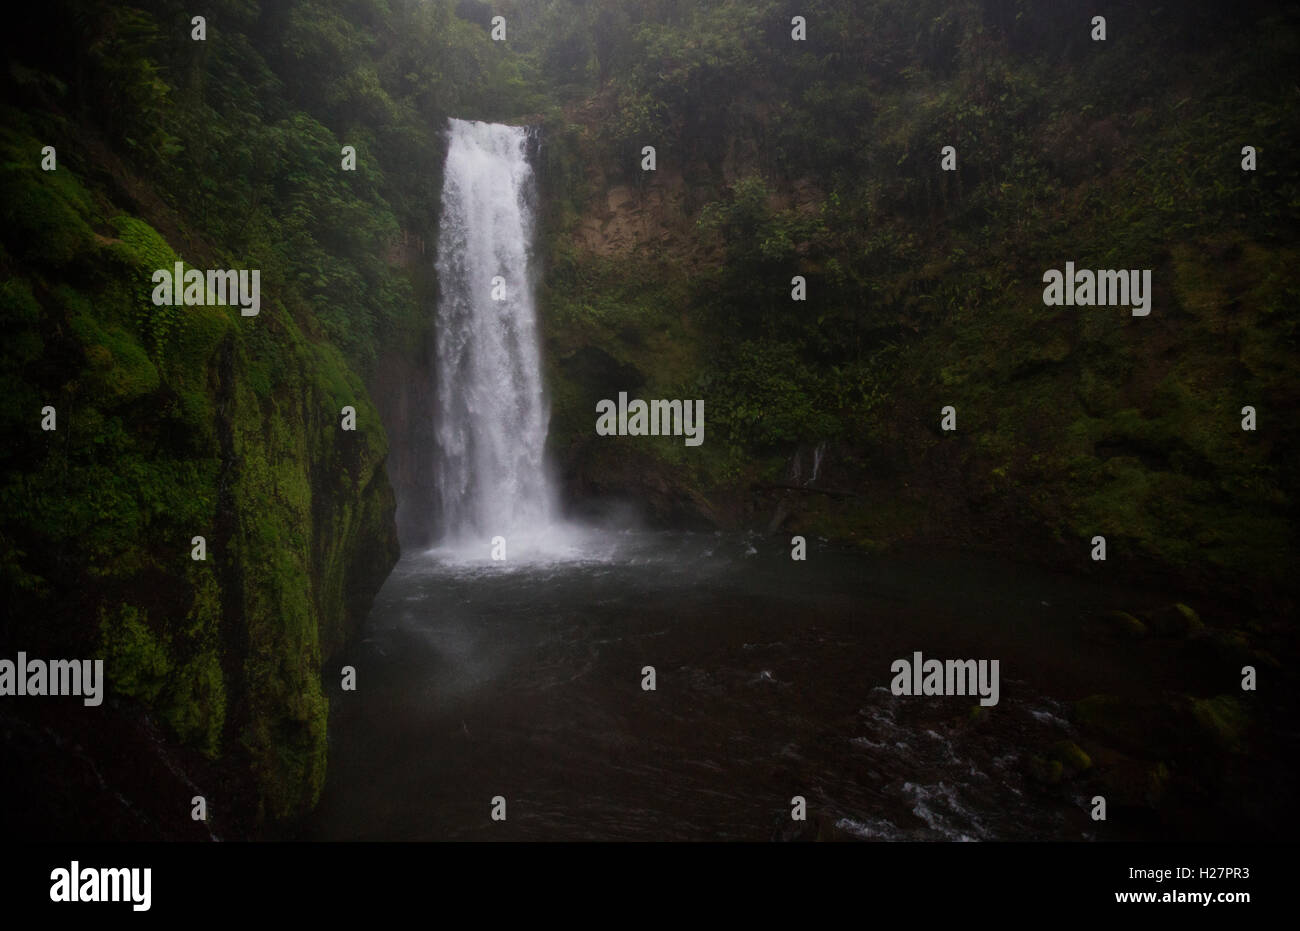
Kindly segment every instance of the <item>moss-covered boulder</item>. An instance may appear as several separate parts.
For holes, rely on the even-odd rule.
[[[1149,634],[1147,626],[1140,620],[1131,614],[1123,611],[1112,611],[1105,616],[1107,629],[1116,636],[1123,639],[1136,640],[1144,638]]]
[[[1175,603],[1151,612],[1147,613],[1147,624],[1153,632],[1162,637],[1185,637],[1197,631],[1203,630],[1205,626],[1196,611],[1183,603]]]
[[[1229,695],[1220,695],[1212,698],[1196,699],[1191,700],[1191,713],[1200,730],[1201,737],[1219,749],[1230,752],[1239,752],[1245,748],[1250,724],[1250,716],[1244,702],[1239,698]]]
[[[1073,775],[1087,770],[1092,767],[1092,761],[1088,754],[1074,742],[1070,740],[1062,740],[1053,746],[1049,754],[1050,758],[1060,762],[1068,774]]]
[[[1176,785],[1175,770],[1165,761],[1139,758],[1099,746],[1094,766],[1086,777],[1097,792],[1105,797],[1109,806],[1153,810],[1160,810],[1167,804],[1172,790]]]
[[[1027,775],[1034,781],[1045,785],[1054,786],[1061,782],[1065,774],[1065,769],[1062,762],[1056,759],[1047,759],[1037,756],[1033,756],[1028,759],[1026,766]]]

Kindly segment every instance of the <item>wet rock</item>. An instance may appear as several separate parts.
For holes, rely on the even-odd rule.
[[[1112,809],[1122,807],[1158,810],[1167,802],[1174,777],[1173,770],[1163,761],[1155,762],[1133,758],[1110,749],[1098,747],[1096,765],[1092,772],[1099,794],[1103,795]]]
[[[1239,752],[1244,749],[1250,724],[1250,717],[1246,707],[1240,699],[1229,695],[1221,695],[1213,698],[1191,700],[1191,712],[1204,738],[1221,749],[1230,752]]]
[[[1176,603],[1152,612],[1147,615],[1147,626],[1160,637],[1185,637],[1196,631],[1203,630],[1205,626],[1195,611],[1185,604]]]
[[[1092,767],[1092,760],[1086,752],[1071,740],[1062,740],[1053,747],[1050,753],[1052,759],[1060,762],[1069,776],[1088,770]]]
[[[1188,637],[1187,646],[1190,655],[1202,662],[1221,667],[1235,677],[1243,665],[1279,669],[1281,664],[1269,653],[1254,649],[1246,636],[1239,632],[1206,628],[1195,632]]]
[[[1061,782],[1065,774],[1064,766],[1060,760],[1054,759],[1045,759],[1041,757],[1035,756],[1030,758],[1027,763],[1027,775],[1031,780],[1047,785],[1056,785]]]

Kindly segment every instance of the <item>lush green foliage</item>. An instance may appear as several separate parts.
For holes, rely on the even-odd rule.
[[[869,507],[837,534],[898,537],[938,522],[958,539],[980,538],[965,504],[981,501],[986,522],[1042,528],[1065,542],[1103,532],[1135,559],[1284,583],[1298,489],[1285,462],[1297,451],[1295,326],[1283,309],[1296,291],[1294,244],[1300,211],[1297,129],[1284,75],[1300,30],[1293,15],[1265,5],[1201,4],[1193,10],[1116,5],[1105,43],[1090,41],[1091,6],[1002,0],[767,3],[642,4],[639,17],[607,17],[618,53],[589,78],[581,151],[600,168],[584,209],[555,221],[550,252],[558,269],[594,261],[569,243],[581,225],[616,225],[602,209],[601,181],[636,187],[628,222],[671,228],[673,248],[646,240],[636,248],[673,277],[651,293],[684,293],[697,327],[687,338],[698,369],[677,380],[707,399],[712,438],[728,440],[729,456],[699,481],[710,494],[744,476],[771,475],[773,452],[787,458],[804,443],[834,440],[841,484],[872,486],[883,471],[881,516],[897,508],[897,483],[911,474],[910,526],[882,525]],[[1068,260],[1090,268],[1152,268],[1156,286],[1152,317],[1132,320],[1119,310],[1043,307],[1040,276]],[[555,342],[577,348],[571,334],[597,307],[582,288],[548,292]],[[647,329],[634,325],[585,337],[609,355],[633,361]],[[1273,412],[1267,441],[1240,431],[1241,406]],[[655,191],[682,178],[681,207],[661,208]],[[951,403],[960,413],[956,436],[938,432],[939,409]],[[640,146],[658,148],[656,177],[638,171]],[[808,41],[791,42],[789,22],[796,13],[808,21]],[[1240,171],[1244,143],[1261,152],[1258,172]],[[793,275],[807,278],[808,302],[789,300]],[[958,152],[957,172],[938,170],[946,144]],[[673,208],[696,223],[693,234],[674,224]],[[622,282],[644,275],[630,256]],[[653,379],[653,358],[635,364]]]
[[[1299,28],[1293,13],[1235,0],[1175,9],[1111,3],[1108,42],[1087,40],[1094,3],[1017,0],[585,0],[308,0],[280,5],[221,0],[206,4],[207,42],[190,40],[192,8],[177,0],[57,0],[23,8],[23,28],[8,32],[0,158],[0,303],[6,330],[0,349],[0,572],[13,638],[109,656],[114,693],[152,708],[182,742],[251,769],[265,815],[285,817],[314,803],[324,779],[326,704],[320,669],[346,636],[349,609],[393,557],[391,494],[382,471],[387,442],[366,391],[382,361],[427,344],[446,117],[533,121],[541,127],[542,297],[556,449],[571,465],[589,452],[593,402],[621,390],[707,400],[706,445],[609,443],[599,467],[653,468],[683,500],[740,501],[756,482],[780,480],[795,451],[826,441],[833,480],[853,497],[808,500],[795,520],[840,539],[982,538],[1014,525],[1069,542],[1107,533],[1114,551],[1245,583],[1286,581],[1295,528],[1297,224],[1300,196],[1291,71]],[[1069,260],[1094,268],[1154,268],[1153,316],[1137,321],[1117,309],[1044,308],[1039,276]],[[153,306],[148,275],[173,265],[261,269],[263,313],[250,321],[228,308]],[[1260,410],[1259,434],[1238,429],[1243,404]],[[338,409],[351,404],[362,429],[341,435]],[[958,408],[957,434],[938,431],[940,407]],[[1259,171],[1239,171],[1243,144],[1259,149]],[[642,145],[657,147],[658,172],[639,171]],[[937,170],[944,145],[957,147],[959,171]],[[57,147],[58,171],[40,171],[41,146]],[[44,405],[58,409],[58,431],[38,430]],[[189,559],[193,535],[207,536],[208,561]],[[490,40],[490,19],[507,17],[508,42]],[[790,41],[792,16],[806,17],[808,41]],[[808,301],[789,300],[794,275],[806,279]],[[357,171],[341,171],[342,146],[356,147]]]
[[[12,37],[0,181],[4,204],[5,405],[0,491],[6,510],[0,545],[14,636],[79,652],[106,651],[115,693],[152,706],[181,740],[214,755],[247,758],[268,817],[284,817],[312,804],[324,782],[326,709],[319,668],[346,636],[348,614],[394,555],[391,494],[381,472],[386,442],[363,384],[383,346],[424,338],[429,277],[393,248],[402,232],[414,243],[435,236],[441,130],[448,109],[485,107],[487,97],[528,97],[514,67],[478,28],[452,15],[448,4],[314,3],[263,12],[240,2],[207,7],[208,41],[191,41],[188,8],[166,1],[126,7],[108,3],[53,3],[27,13],[43,44]],[[245,320],[230,308],[153,305],[150,274],[179,260],[189,267],[259,268],[263,285],[261,316]],[[359,431],[345,435],[337,425],[344,404],[357,407]],[[40,171],[41,145],[57,146],[58,171]],[[41,408],[56,407],[58,430],[39,431]],[[357,147],[357,172],[340,170],[344,144]],[[189,559],[194,535],[206,536],[208,561]]]

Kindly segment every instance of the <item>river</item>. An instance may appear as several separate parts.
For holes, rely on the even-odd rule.
[[[318,839],[482,840],[503,839],[774,839],[821,831],[838,837],[889,840],[1093,839],[1099,835],[1078,790],[1038,785],[1027,775],[1027,759],[1072,734],[1065,704],[1095,692],[1137,695],[1190,686],[1177,666],[1154,670],[1147,655],[1091,635],[1089,621],[1118,597],[1109,586],[961,554],[884,558],[812,544],[806,561],[791,560],[787,541],[741,535],[588,531],[555,559],[533,554],[498,562],[435,550],[405,557],[383,587],[350,662],[357,668],[357,690],[331,692],[330,768],[322,803],[302,836]],[[920,650],[926,657],[1000,660],[1000,701],[977,714],[978,697],[898,697],[890,692],[890,663]],[[792,797],[806,798],[809,822],[791,821]],[[493,797],[506,799],[505,821],[491,819]],[[655,667],[655,690],[642,689],[645,666]]]

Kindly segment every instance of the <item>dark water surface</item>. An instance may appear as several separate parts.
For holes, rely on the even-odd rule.
[[[805,795],[811,819],[851,836],[874,839],[1089,839],[1096,836],[1081,789],[1040,787],[1026,776],[1026,758],[1072,735],[1064,704],[1089,694],[1189,688],[1178,668],[1157,669],[1136,652],[1086,634],[1087,621],[1116,604],[1116,593],[1098,583],[971,557],[883,558],[811,545],[807,561],[792,561],[783,540],[707,534],[628,533],[589,540],[562,560],[454,561],[436,553],[405,556],[384,586],[348,663],[357,667],[357,691],[332,691],[329,775],[321,805],[300,836],[315,839],[767,839],[791,833],[790,798]],[[977,697],[893,697],[891,662],[920,650],[926,658],[1000,660],[1000,702],[973,718]],[[491,798],[506,797],[508,820],[491,821]],[[642,669],[655,666],[657,691],[642,691]]]

